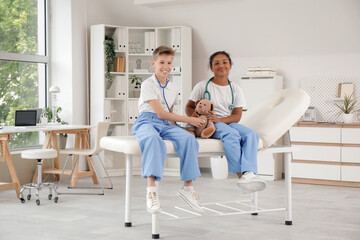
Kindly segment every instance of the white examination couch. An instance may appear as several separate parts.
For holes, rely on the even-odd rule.
[[[283,89],[275,92],[268,96],[259,104],[246,112],[240,123],[256,131],[260,138],[258,151],[269,151],[273,153],[284,153],[285,169],[285,208],[266,209],[258,208],[257,203],[257,193],[252,194],[251,207],[251,211],[236,211],[230,215],[248,213],[256,216],[258,212],[276,211],[285,211],[285,225],[292,225],[291,173],[291,154],[296,148],[289,146],[273,146],[273,144],[287,132],[300,118],[304,114],[310,103],[310,98],[306,92],[300,89]],[[110,136],[101,138],[100,145],[102,149],[124,153],[126,156],[126,181],[125,204],[125,227],[132,227],[131,216],[131,202],[132,160],[132,155],[141,155],[141,150],[138,143],[133,136]],[[205,156],[224,155],[223,145],[220,140],[210,139],[198,139],[199,145],[199,156]],[[152,238],[160,238],[158,214],[152,214]],[[173,144],[169,141],[165,141],[167,149],[167,154],[169,157],[176,156]]]

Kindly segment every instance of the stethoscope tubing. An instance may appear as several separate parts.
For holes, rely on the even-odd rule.
[[[211,101],[211,96],[209,90],[208,92],[208,87],[209,83],[213,80],[214,77],[213,77],[209,79],[206,85],[205,90],[203,94],[203,99],[206,99],[206,93],[208,96],[208,100]],[[228,78],[228,81],[231,92],[232,96],[232,102],[230,106],[228,107],[230,111],[234,110],[234,95],[233,90],[231,84],[231,83]]]
[[[165,85],[166,86],[162,86],[159,80],[158,79],[159,86],[162,88],[163,96],[165,102],[169,112],[171,112],[170,108],[167,102],[165,95],[165,89],[167,86],[169,82],[169,81],[168,79]],[[189,129],[194,127],[195,126],[185,127],[181,126],[175,121],[173,122],[179,127],[185,129]]]

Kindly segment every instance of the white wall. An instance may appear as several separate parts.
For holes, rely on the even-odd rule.
[[[88,26],[101,23],[128,26],[151,26],[186,25],[193,28],[193,85],[199,81],[208,78],[210,74],[207,60],[211,53],[218,50],[225,50],[231,53],[234,63],[231,77],[237,77],[246,73],[246,68],[250,66],[268,66],[277,68],[284,76],[286,87],[298,87],[302,76],[347,76],[360,75],[360,21],[360,0],[316,0],[248,0],[206,1],[190,4],[183,4],[152,8],[133,4],[133,0],[101,0],[88,0],[87,13]]]
[[[86,13],[86,0],[80,0],[72,1],[70,0],[50,0],[50,32],[51,36],[50,49],[51,62],[50,71],[50,86],[57,85],[60,87],[61,91],[58,96],[58,104],[63,109],[60,115],[62,119],[72,124],[86,124],[88,112],[87,100],[88,96],[87,83],[87,27],[86,22],[87,18]]]

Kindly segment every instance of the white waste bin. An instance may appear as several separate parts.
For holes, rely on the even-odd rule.
[[[228,176],[228,165],[227,160],[225,156],[221,156],[217,157],[212,157],[210,158],[211,164],[211,169],[212,175],[214,179],[226,179]]]

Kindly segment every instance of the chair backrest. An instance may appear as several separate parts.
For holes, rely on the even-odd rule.
[[[101,138],[107,135],[108,127],[109,129],[110,123],[108,122],[98,122],[95,132],[95,142],[93,150],[94,150],[94,154],[98,154],[103,149],[100,146],[100,142]]]
[[[263,142],[264,148],[269,147],[273,144],[280,138],[298,121],[308,108],[310,101],[309,95],[303,89],[283,89],[275,92],[266,97],[262,102],[246,112],[240,122],[242,124],[256,131]]]

